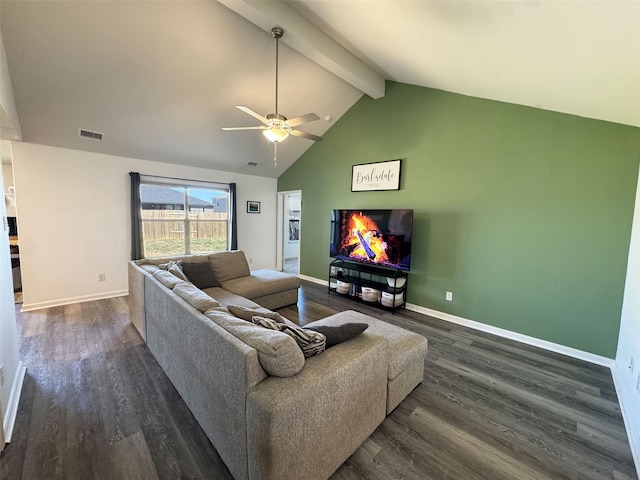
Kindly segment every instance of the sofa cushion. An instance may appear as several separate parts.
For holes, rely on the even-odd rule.
[[[226,307],[229,305],[233,305],[242,306],[248,308],[258,308],[261,306],[253,301],[247,298],[230,292],[220,287],[213,287],[211,288],[203,289],[203,291],[219,302],[222,306]]]
[[[252,319],[252,322],[265,328],[278,331],[283,332],[292,337],[300,348],[305,358],[311,357],[324,351],[326,347],[326,337],[322,333],[302,328],[294,325],[279,323],[271,319],[255,315]]]
[[[157,265],[153,264],[142,264],[140,265],[139,265],[142,269],[151,274],[155,271],[157,271],[161,270]]]
[[[176,276],[168,271],[159,269],[152,272],[153,277],[155,278],[167,288],[172,289],[178,284],[185,282]]]
[[[312,322],[304,327],[310,329],[320,325],[324,326],[329,325],[336,326],[346,323],[364,323],[368,324],[367,334],[380,336],[386,338],[389,344],[388,380],[395,378],[412,365],[423,362],[427,352],[427,339],[421,335],[415,333],[408,330],[353,310],[338,313],[317,321]]]
[[[182,262],[182,269],[190,282],[199,288],[202,289],[221,286],[213,271],[209,262]]]
[[[326,338],[326,348],[328,348],[335,345],[349,340],[356,337],[369,327],[367,323],[347,323],[342,325],[334,326],[329,325],[325,326],[320,325],[318,326],[308,326],[307,329],[313,330],[324,334]]]
[[[151,260],[152,259],[143,258],[142,259],[134,260],[134,263],[139,266],[142,267],[148,265],[153,265],[158,266],[158,264],[159,262]]]
[[[300,280],[297,276],[278,271],[265,269],[251,272],[250,276],[242,277],[221,281],[222,287],[231,292],[251,299],[258,298],[290,290],[298,289],[300,285]]]
[[[292,337],[282,332],[263,328],[235,317],[227,312],[217,309],[207,311],[205,315],[237,338],[256,350],[258,355],[258,360],[263,368],[269,375],[281,377],[290,377],[301,371],[304,366],[305,358],[300,348]]]
[[[173,288],[173,292],[183,299],[192,306],[202,312],[204,312],[212,308],[219,307],[220,303],[205,293],[192,283],[188,282],[183,282],[178,284]]]
[[[251,274],[249,266],[243,251],[239,250],[235,251],[217,252],[209,255],[209,262],[214,273],[217,279],[220,283],[230,280],[242,277],[246,277]]]
[[[235,316],[246,321],[251,322],[253,317],[257,315],[266,318],[273,320],[279,323],[286,323],[285,318],[278,313],[267,309],[262,307],[254,308],[250,308],[238,305],[227,305],[227,309]]]

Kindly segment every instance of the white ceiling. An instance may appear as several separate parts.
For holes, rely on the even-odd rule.
[[[256,125],[258,121],[233,107],[242,104],[264,115],[274,111],[274,41],[268,30],[276,23],[286,29],[280,51],[280,83],[279,112],[291,117],[315,111],[322,119],[299,128],[321,135],[357,101],[364,91],[375,97],[377,76],[400,82],[611,121],[640,127],[640,0],[576,1],[486,1],[310,0],[279,2],[242,0],[202,1],[58,1],[0,0],[1,27],[24,141],[103,153],[273,177],[277,177],[313,144],[308,139],[290,138],[278,147],[278,168],[273,168],[272,149],[258,131],[224,132],[220,127]],[[78,138],[79,127],[104,133],[103,143]],[[248,161],[260,162],[257,168],[245,166]]]

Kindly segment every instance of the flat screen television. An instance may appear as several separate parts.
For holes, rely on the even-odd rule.
[[[407,271],[410,269],[413,223],[413,210],[407,209],[365,210],[331,210],[331,225],[330,256],[334,258]]]

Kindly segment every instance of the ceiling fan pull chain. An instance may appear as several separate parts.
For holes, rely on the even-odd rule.
[[[278,167],[277,166],[277,142],[274,142],[274,168]]]

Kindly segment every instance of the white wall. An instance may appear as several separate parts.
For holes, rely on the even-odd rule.
[[[12,277],[8,239],[5,220],[7,214],[4,197],[0,201],[0,219],[2,223],[0,235],[0,362],[4,367],[5,377],[4,382],[0,388],[0,408],[3,434],[4,440],[0,441],[0,451],[4,446],[4,441],[10,438],[17,407],[24,370],[19,359],[19,345],[14,306]],[[0,118],[1,122],[0,137],[0,152],[10,151],[6,147],[8,143],[5,139],[21,139],[21,132],[9,72],[6,53],[0,32]],[[4,173],[0,179],[0,192],[5,192]]]
[[[640,393],[637,389],[637,384],[640,380],[640,187],[636,193],[636,199],[627,271],[619,337],[614,372],[618,394],[623,410],[637,469],[640,476]],[[631,358],[635,359],[634,364],[630,369]]]
[[[6,140],[17,140],[22,138],[21,133],[21,128],[17,112],[9,71],[7,57],[1,33],[0,31],[0,116],[2,127],[2,138]]]
[[[2,163],[2,175],[4,183],[3,194],[4,198],[4,194],[8,193],[8,187],[13,185],[13,180],[12,165],[9,163]],[[14,205],[10,203],[6,203],[7,216],[16,216],[16,209]]]
[[[0,410],[3,414],[2,422],[7,439],[10,435],[12,419],[15,414],[19,393],[19,378],[21,366],[18,348],[18,337],[14,307],[13,290],[8,234],[5,221],[6,213],[4,197],[0,202],[0,215],[3,224],[0,228],[0,330],[0,364],[4,366],[5,378],[0,388]],[[0,176],[0,184],[4,191],[4,182]],[[0,442],[0,450],[4,447],[4,442]]]
[[[12,147],[20,241],[24,310],[127,294],[127,262],[130,258],[130,171],[144,174],[237,184],[238,248],[245,251],[253,269],[274,268],[276,244],[276,201],[277,181],[273,179],[163,163],[25,143],[13,142]],[[261,214],[246,214],[246,200],[261,201]],[[106,282],[97,282],[100,273],[106,274]]]

